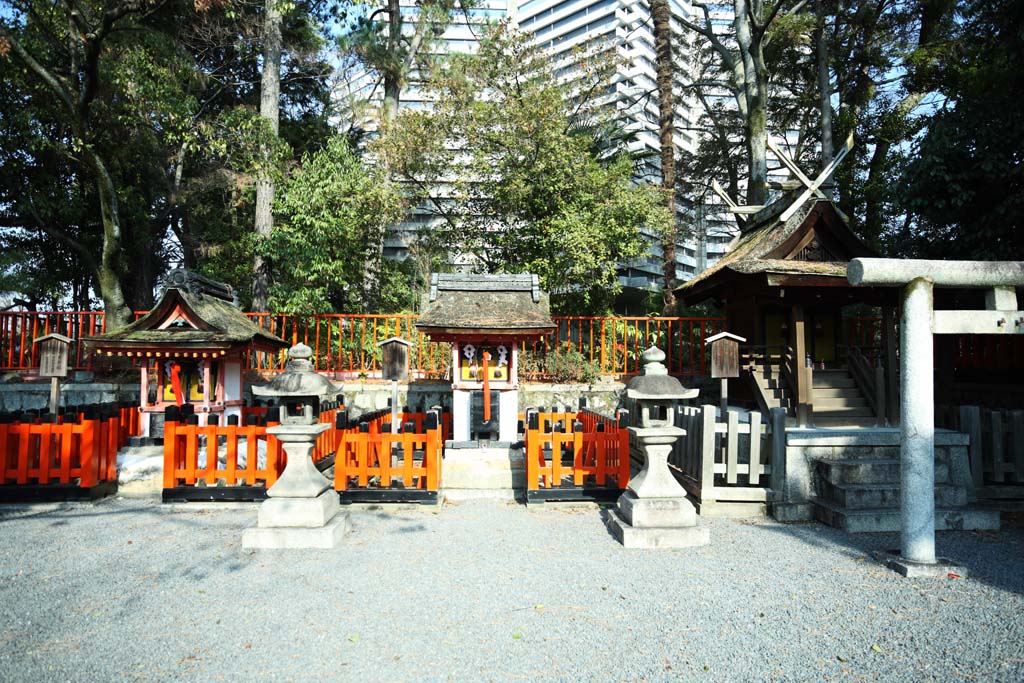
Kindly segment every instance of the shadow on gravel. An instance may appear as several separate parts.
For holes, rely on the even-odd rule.
[[[999,531],[936,531],[936,551],[938,556],[946,558],[966,568],[970,580],[986,584],[998,589],[1024,595],[1024,527],[1018,523],[1004,524]],[[767,522],[753,524],[759,534],[783,535],[815,547],[838,549],[846,556],[856,560],[871,559],[871,552],[900,548],[899,533],[876,533],[852,534],[825,526],[817,522],[788,524]]]

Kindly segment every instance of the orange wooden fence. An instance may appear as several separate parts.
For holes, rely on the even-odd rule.
[[[286,466],[287,458],[279,440],[267,432],[268,427],[278,425],[276,411],[265,408],[244,408],[245,425],[241,425],[232,417],[225,426],[215,423],[199,426],[197,414],[182,413],[175,405],[165,410],[163,500],[256,500],[264,498],[266,490],[276,482]],[[318,421],[332,426],[317,438],[312,454],[312,460],[319,465],[329,466],[328,459],[333,457],[341,434],[348,428],[345,407],[326,402],[321,408]]]
[[[77,410],[66,410],[58,415],[8,414],[0,415],[0,500],[58,499],[96,497],[116,491],[118,450],[126,444],[129,438],[139,434],[138,410],[126,404],[104,404]]]
[[[401,430],[395,434],[385,427],[391,420],[390,411],[379,411],[360,422],[357,429],[345,432],[340,437],[335,459],[335,486],[344,501],[385,501],[436,502],[441,479],[441,465],[444,440],[442,416],[433,411],[425,413],[401,413]]]
[[[613,499],[626,487],[630,478],[629,433],[618,418],[603,415],[585,408],[577,412],[548,412],[543,409],[527,411],[526,418],[525,451],[528,500]]]
[[[642,351],[654,343],[665,350],[670,371],[678,375],[706,375],[707,355],[703,339],[722,330],[724,317],[554,317],[557,328],[537,341],[520,347],[524,377],[542,379],[547,375],[543,360],[553,353],[576,352],[602,376],[638,373]],[[380,351],[376,343],[394,335],[411,340],[410,369],[414,377],[444,377],[450,368],[450,345],[432,342],[415,329],[416,314],[374,315],[342,314],[320,314],[304,317],[265,313],[247,313],[256,324],[292,343],[301,341],[313,347],[316,370],[345,376],[374,378],[380,376]],[[104,362],[91,356],[80,339],[106,331],[104,313],[96,311],[28,312],[0,312],[0,369],[27,370],[39,367],[38,351],[31,341],[53,331],[73,338],[70,363],[76,369],[105,368]],[[247,358],[248,370],[283,370],[284,354],[253,354]]]

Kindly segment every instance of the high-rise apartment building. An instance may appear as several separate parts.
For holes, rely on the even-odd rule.
[[[660,173],[657,74],[653,25],[647,0],[527,0],[519,4],[516,18],[519,28],[532,36],[537,44],[550,51],[554,60],[564,68],[571,68],[576,48],[593,48],[603,43],[613,45],[619,65],[616,72],[614,91],[606,104],[615,109],[615,115],[637,134],[636,148],[652,152],[643,180],[660,182]],[[681,196],[677,202],[678,220],[682,229],[677,249],[677,277],[682,280],[690,278],[721,257],[734,234],[734,223],[719,212],[704,206],[693,207]],[[699,142],[700,103],[685,87],[694,74],[693,56],[685,39],[686,33],[678,21],[680,17],[689,18],[693,10],[689,3],[670,0],[673,32],[676,36],[674,100],[676,152],[695,152]],[[662,273],[662,251],[657,235],[647,234],[651,247],[647,256],[623,265],[619,281],[625,287],[643,290],[660,290]]]
[[[636,180],[660,183],[658,108],[653,28],[646,0],[487,0],[466,15],[457,15],[436,44],[436,49],[452,52],[472,52],[488,21],[508,18],[538,45],[550,52],[556,71],[569,80],[577,67],[578,49],[614,49],[617,65],[613,86],[602,102],[630,130],[636,133],[633,151],[648,150],[654,153]],[[687,280],[722,256],[734,232],[732,220],[723,220],[722,213],[678,201],[678,219],[682,230],[677,250],[677,278]],[[675,132],[674,141],[678,151],[695,152],[698,142],[700,104],[684,87],[692,77],[692,55],[687,52],[685,41],[680,40],[676,51]],[[621,265],[620,284],[634,292],[660,290],[662,275],[662,254],[659,236],[647,233],[650,249],[648,255]],[[434,219],[427,211],[415,213],[388,234],[384,254],[402,259],[417,230],[428,228]],[[401,107],[429,107],[429,98],[413,83],[403,91]],[[669,0],[673,18],[688,17],[692,10],[688,3]],[[372,80],[351,81],[366,89],[372,87]],[[682,27],[673,20],[673,30],[682,37]]]

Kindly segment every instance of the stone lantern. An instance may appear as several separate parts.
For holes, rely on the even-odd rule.
[[[267,492],[268,498],[259,509],[258,526],[244,530],[243,548],[332,548],[340,541],[348,528],[348,514],[340,512],[339,499],[329,482],[312,463],[311,454],[318,436],[333,426],[317,422],[320,401],[338,395],[338,389],[331,381],[315,372],[310,361],[312,350],[302,343],[290,348],[285,371],[267,385],[253,388],[254,396],[275,399],[280,405],[280,424],[266,430],[280,441],[287,456],[287,464],[281,476]]]
[[[697,525],[696,511],[682,487],[669,470],[667,460],[675,441],[686,434],[685,430],[675,426],[676,402],[696,397],[699,389],[685,389],[676,378],[670,377],[664,364],[665,353],[652,346],[642,356],[643,372],[627,384],[626,397],[634,402],[634,414],[638,415],[638,424],[628,428],[632,443],[643,451],[644,463],[641,472],[632,480],[618,501],[618,510],[612,512],[609,520],[613,534],[626,547],[648,548],[700,546],[709,543],[708,529]]]

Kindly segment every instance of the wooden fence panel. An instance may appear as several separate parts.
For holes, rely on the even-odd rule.
[[[365,415],[370,421],[360,420],[358,427],[347,429],[340,434],[335,455],[335,469],[334,488],[341,492],[352,492],[360,489],[438,491],[440,486],[443,443],[442,421],[437,413],[400,413],[402,431],[394,433],[383,429],[384,420],[390,420],[392,414],[387,410]]]
[[[973,405],[964,405],[954,409],[948,406],[936,406],[937,425],[967,434],[969,439],[968,458],[973,488],[972,498],[1017,498],[1024,494],[1024,410],[994,410]]]
[[[20,495],[13,492],[16,487],[38,487],[39,498],[45,498],[47,487],[53,485],[90,490],[99,485],[117,482],[117,453],[122,444],[137,433],[137,424],[128,419],[122,424],[123,408],[105,405],[88,407],[84,412],[66,412],[60,415],[45,415],[41,418],[28,414],[17,417],[9,415],[0,416],[0,498],[20,499]]]
[[[626,487],[630,477],[629,436],[623,420],[618,417],[606,416],[584,408],[579,413],[529,409],[525,415],[525,462],[528,500],[541,500],[552,496],[563,499],[613,496]]]
[[[719,420],[716,406],[705,405],[700,408],[686,407],[677,412],[676,425],[686,430],[686,435],[677,442],[670,457],[669,462],[683,486],[705,506],[720,502],[767,503],[770,477],[772,470],[770,459],[771,430],[765,425],[759,412],[742,413],[738,411],[729,411],[723,422]]]

